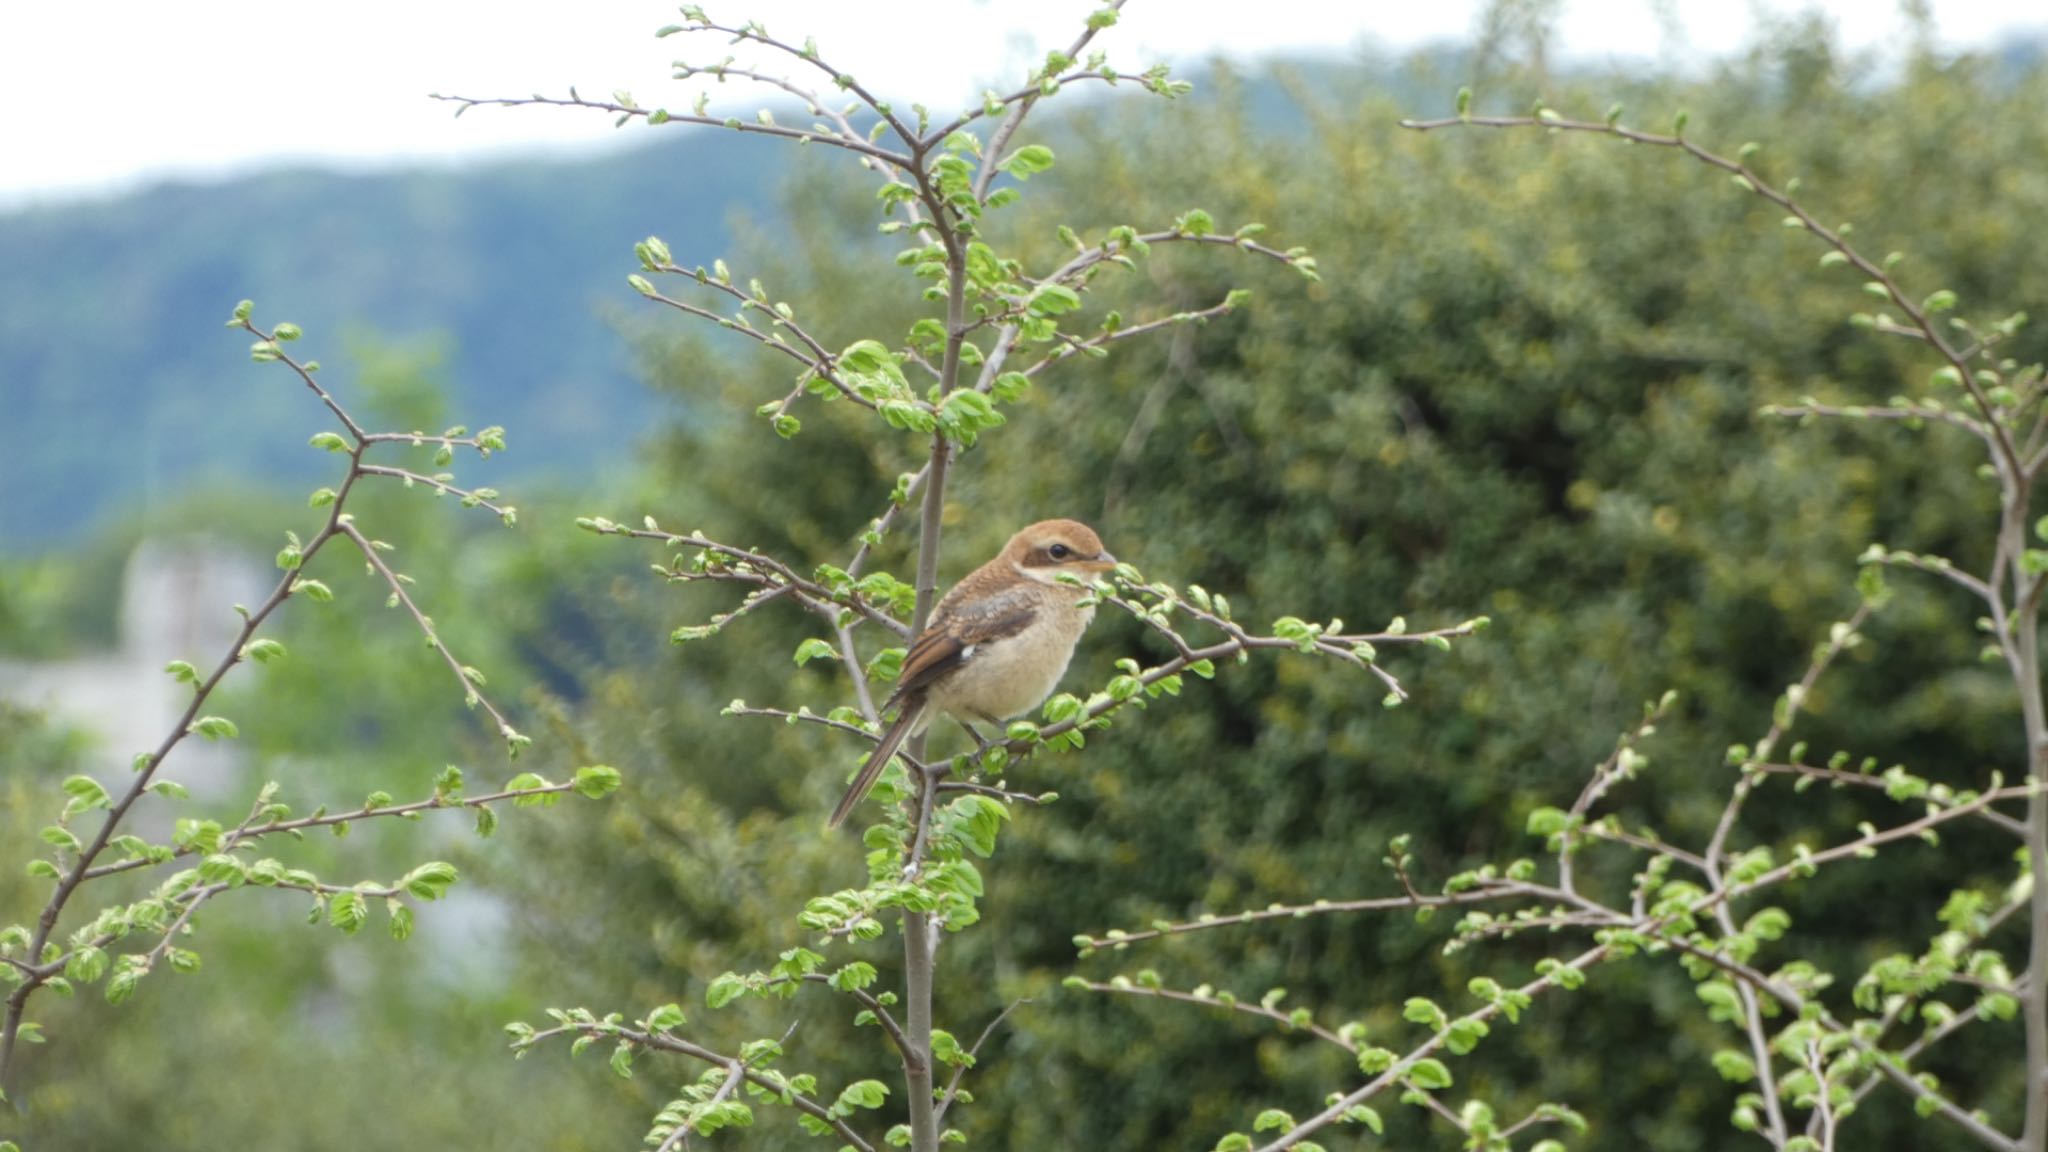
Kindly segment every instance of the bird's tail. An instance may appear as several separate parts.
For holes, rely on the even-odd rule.
[[[828,820],[827,829],[838,828],[873,787],[905,738],[916,729],[925,709],[923,700],[905,701],[897,717],[884,733]]]

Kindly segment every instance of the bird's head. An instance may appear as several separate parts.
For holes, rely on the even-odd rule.
[[[1097,534],[1086,525],[1073,520],[1054,519],[1031,524],[1012,537],[1004,551],[1005,556],[1023,575],[1049,582],[1056,573],[1067,572],[1085,580],[1090,575],[1110,571],[1116,566],[1116,558],[1104,548]]]

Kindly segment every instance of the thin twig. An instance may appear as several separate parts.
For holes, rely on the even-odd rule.
[[[1001,1024],[1020,1006],[1032,1003],[1032,998],[1024,997],[1012,1001],[985,1027],[967,1053],[967,1060],[955,1066],[946,1088],[935,1109],[934,1124],[942,1124],[945,1113],[956,1096],[960,1082],[967,1068],[977,1061],[980,1050]]]
[[[911,163],[910,157],[868,143],[863,139],[846,140],[836,134],[788,128],[779,125],[645,108],[612,101],[589,100],[573,94],[568,97],[550,97],[539,95],[517,98],[475,98],[456,95],[430,94],[429,98],[455,104],[459,115],[474,107],[500,107],[547,106],[589,109],[629,118],[650,119],[656,111],[663,112],[662,123],[692,124],[727,129],[743,133],[766,135],[807,143],[818,143],[845,149],[895,167],[903,167]]]
[[[501,801],[563,793],[577,788],[574,780],[532,788],[505,790],[472,797],[437,796],[409,803],[288,819],[279,819],[237,830],[223,843],[247,843],[275,833],[289,833],[312,828],[352,823],[372,818],[399,817],[437,809],[452,810],[482,808]],[[161,860],[144,857],[134,857],[88,869],[84,877],[88,880],[145,867],[194,854],[198,850],[190,845],[177,846],[171,856]]]
[[[466,701],[481,706],[492,718],[500,735],[509,741],[517,741],[521,736],[504,716],[482,693],[472,678],[472,672],[459,661],[438,635],[431,620],[416,604],[400,577],[384,560],[380,552],[347,516],[339,520],[339,530],[356,543],[368,564],[380,574],[391,590],[393,595],[412,617],[432,648],[440,655],[464,690]]]

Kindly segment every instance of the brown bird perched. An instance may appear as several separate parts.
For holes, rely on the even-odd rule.
[[[1091,528],[1074,520],[1057,519],[1031,524],[1013,536],[997,556],[962,579],[939,603],[929,624],[908,647],[895,690],[883,710],[899,710],[828,821],[828,827],[838,827],[872,787],[905,738],[922,731],[941,713],[969,726],[977,719],[997,724],[1035,708],[1049,696],[1066,669],[1081,634],[1093,617],[1093,605],[1081,605],[1089,589],[1057,580],[1066,573],[1083,581],[1117,564]]]

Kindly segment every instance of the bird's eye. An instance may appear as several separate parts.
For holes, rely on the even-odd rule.
[[[1054,543],[1048,550],[1050,556],[1056,560],[1065,560],[1072,555],[1071,549],[1066,544]]]

